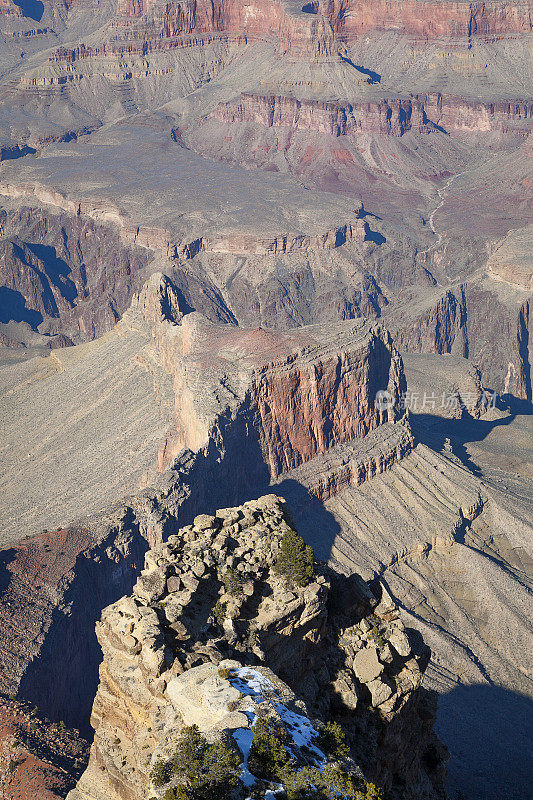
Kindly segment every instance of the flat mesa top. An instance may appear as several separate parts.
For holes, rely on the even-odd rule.
[[[53,145],[42,156],[28,157],[21,163],[3,165],[2,184],[26,185],[40,184],[76,202],[84,200],[120,212],[129,225],[142,221],[143,226],[162,228],[178,239],[188,236],[231,235],[279,236],[285,233],[294,234],[317,235],[344,221],[355,220],[355,203],[326,192],[309,192],[293,179],[274,173],[253,173],[242,168],[208,160],[176,144],[171,138],[171,126],[160,131],[139,125],[121,125],[95,133],[76,142]]]

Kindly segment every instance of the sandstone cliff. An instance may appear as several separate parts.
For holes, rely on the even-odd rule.
[[[333,444],[361,437],[396,417],[404,380],[401,361],[387,332],[375,325],[355,321],[337,324],[328,330],[313,325],[288,333],[214,325],[197,312],[183,315],[184,301],[171,280],[156,273],[133,299],[132,306],[115,328],[100,340],[58,351],[46,359],[35,359],[7,370],[3,402],[6,409],[6,438],[13,443],[4,490],[13,502],[3,510],[4,535],[12,535],[23,526],[27,534],[53,528],[82,514],[94,513],[134,493],[173,477],[160,478],[177,457],[192,457],[197,470],[215,446],[222,463],[235,457],[240,448],[246,455],[241,490],[274,476],[328,450]],[[377,390],[389,390],[396,407],[382,411],[373,405]],[[25,395],[14,414],[7,414],[14,395]],[[42,448],[49,453],[71,453],[49,464]],[[50,416],[46,409],[51,397],[55,397],[59,413]],[[18,458],[21,451],[34,453],[34,461]],[[84,442],[81,451],[72,451],[71,442]],[[32,491],[23,488],[30,472]],[[117,425],[116,408],[121,405],[121,423]],[[64,486],[60,497],[55,485]],[[47,430],[46,445],[41,435]]]
[[[529,120],[533,117],[533,105],[530,101],[486,103],[438,94],[419,95],[412,99],[385,98],[371,102],[349,103],[327,102],[289,97],[253,95],[248,93],[242,95],[237,103],[220,104],[211,114],[214,118],[228,124],[256,123],[267,127],[277,126],[328,134],[334,136],[355,136],[365,133],[400,136],[409,131],[424,133],[440,130],[453,135],[464,133],[487,132],[514,133],[525,138],[530,130]]]

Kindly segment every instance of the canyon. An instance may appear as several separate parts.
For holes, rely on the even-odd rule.
[[[196,516],[271,488],[286,498],[298,529],[338,574],[358,573],[373,586],[377,577],[399,601],[403,617],[431,643],[434,655],[426,672],[428,685],[451,697],[459,684],[501,685],[528,693],[527,665],[518,659],[529,649],[526,641],[508,651],[498,637],[503,625],[521,637],[527,632],[529,499],[518,480],[504,492],[488,464],[480,475],[458,438],[446,449],[401,413],[398,402],[407,386],[403,366],[388,334],[364,320],[338,323],[336,328],[315,326],[281,333],[214,323],[180,305],[178,291],[166,276],[152,275],[114,331],[97,340],[55,352],[72,356],[35,380],[17,378],[11,391],[35,390],[53,397],[55,382],[61,395],[73,397],[65,412],[72,421],[68,427],[58,418],[58,433],[45,439],[57,451],[60,472],[51,484],[64,486],[60,498],[52,489],[46,502],[46,463],[35,499],[12,494],[11,508],[26,509],[27,539],[17,544],[16,517],[4,551],[2,690],[36,703],[42,714],[88,731],[87,722],[98,679],[99,648],[93,632],[102,608],[132,589],[147,549],[178,535],[179,527]],[[121,362],[151,375],[143,402],[147,410],[143,430],[138,376],[131,406],[136,421],[115,432],[126,448],[113,445],[117,400],[107,388],[92,432],[85,421],[95,413],[81,391],[80,369],[89,377],[94,356],[100,363],[105,346],[118,357],[108,376],[96,370],[95,377],[108,384],[112,374],[119,393],[128,397]],[[407,371],[410,386],[426,389],[436,368],[466,397],[475,395],[479,426],[507,425],[510,417],[496,409],[483,412],[480,380],[462,357],[421,355]],[[505,725],[519,725],[515,710],[499,732],[498,750],[508,741],[508,756],[514,762],[516,785],[524,785],[523,759]],[[437,724],[445,740],[457,734],[454,702]],[[380,388],[396,399],[384,412],[374,407],[373,397]],[[475,763],[495,783],[489,764],[495,752],[488,746]],[[132,434],[153,443],[131,459]],[[12,493],[29,484],[12,466]],[[28,423],[13,421],[13,449]],[[109,477],[99,483],[106,495],[96,493],[110,446]],[[157,434],[153,412],[166,406],[167,410]],[[513,445],[516,466],[526,442],[519,437]],[[62,531],[55,531],[57,516],[73,519]],[[455,762],[456,785],[464,784],[464,768]],[[26,375],[33,359],[9,367]],[[474,606],[460,588],[465,579],[473,592]],[[63,458],[69,441],[78,442],[70,460]],[[41,401],[28,395],[29,408],[37,409]],[[50,532],[32,534],[45,520]],[[482,448],[475,456],[477,464],[488,459]],[[498,595],[498,613],[486,619]],[[90,513],[75,522],[76,508]],[[467,414],[465,439],[474,423]],[[113,341],[117,335],[127,348],[120,350]],[[102,394],[88,383],[88,395]],[[468,730],[477,730],[474,712]],[[86,452],[86,468],[79,459]]]
[[[257,670],[308,730],[334,716],[343,722],[356,768],[393,798],[526,799],[529,791],[526,720],[531,709],[531,361],[531,182],[531,7],[522,0],[401,0],[166,2],[159,0],[0,0],[0,407],[2,459],[0,529],[0,785],[7,800],[37,795],[82,800],[138,800],[162,796],[148,775],[160,755],[170,756],[179,728],[198,720],[205,734],[252,735],[245,707],[217,707],[209,693],[231,703],[246,668]],[[283,586],[274,571],[275,549],[290,526],[313,548],[319,578],[306,589]],[[242,567],[248,592],[219,630],[208,615],[232,564]],[[363,681],[354,664],[376,652],[379,674]],[[209,554],[216,539],[221,555],[215,566],[195,554]],[[282,663],[280,636],[291,663]],[[293,748],[300,767],[308,756]]]

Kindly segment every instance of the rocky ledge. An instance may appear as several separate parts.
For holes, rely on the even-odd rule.
[[[89,765],[68,800],[135,800],[143,798],[178,797],[175,780],[165,772],[185,730],[194,724],[209,742],[223,742],[240,761],[234,796],[271,797],[268,782],[254,774],[248,758],[260,718],[285,731],[287,757],[297,773],[302,766],[323,769],[326,757],[318,747],[325,722],[340,724],[350,755],[343,767],[359,781],[373,781],[398,798],[444,798],[443,786],[445,750],[433,732],[434,699],[420,686],[430,650],[401,623],[396,607],[381,586],[374,591],[356,575],[344,577],[313,561],[311,552],[294,532],[285,500],[270,494],[240,507],[218,510],[215,515],[203,514],[146,554],[145,566],[132,593],[105,609],[96,631],[104,655],[91,721],[95,731]]]

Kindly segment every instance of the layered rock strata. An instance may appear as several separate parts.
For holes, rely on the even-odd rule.
[[[289,127],[295,130],[306,130],[334,136],[356,136],[362,133],[401,136],[407,132],[428,133],[438,130],[451,134],[496,132],[503,133],[517,133],[525,138],[530,132],[533,113],[533,103],[529,101],[501,101],[489,103],[436,94],[419,95],[412,99],[386,98],[381,100],[356,103],[327,102],[288,97],[247,94],[242,94],[238,101],[220,105],[211,113],[212,117],[226,124],[254,123],[268,127]]]
[[[325,329],[312,325],[291,334],[211,324],[200,313],[183,313],[184,304],[172,281],[157,273],[134,298],[132,306],[115,329],[101,339],[77,347],[54,351],[47,359],[36,359],[5,369],[6,440],[13,444],[4,486],[11,505],[3,510],[5,534],[12,536],[22,523],[27,533],[56,528],[79,515],[81,497],[85,514],[95,512],[157,482],[179,455],[184,465],[192,457],[197,469],[214,447],[227,464],[239,449],[246,453],[249,475],[243,469],[241,491],[327,451],[334,444],[359,438],[397,417],[404,379],[401,361],[387,332],[369,323],[347,322]],[[373,403],[378,390],[388,390],[393,400],[390,408],[381,410]],[[49,465],[44,455],[42,433],[47,430],[46,452],[71,453]],[[60,411],[52,418],[44,411],[53,396]],[[70,450],[71,441],[85,442],[82,452]],[[8,413],[15,395],[21,398],[15,414]],[[17,458],[21,449],[34,455],[31,461]],[[122,404],[121,425],[116,425],[116,406]],[[23,488],[31,472],[32,492]],[[60,498],[55,489],[58,482],[64,487]],[[93,486],[98,478],[100,489],[96,493]],[[35,427],[36,413],[41,423]]]
[[[265,35],[280,40],[281,48],[299,55],[324,57],[331,53],[331,43],[334,36],[344,42],[354,41],[362,35],[377,30],[400,29],[406,34],[422,40],[450,37],[464,38],[475,37],[492,39],[531,31],[527,2],[490,2],[481,6],[466,2],[445,3],[431,2],[399,2],[388,5],[381,0],[364,5],[359,2],[339,3],[306,3],[301,8],[285,2],[221,3],[210,5],[205,3],[185,4],[140,3],[126,1],[119,4],[114,25],[117,37],[127,41],[139,28],[139,22],[152,39],[158,37],[169,40],[180,35],[210,33],[241,34],[253,40]]]

